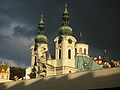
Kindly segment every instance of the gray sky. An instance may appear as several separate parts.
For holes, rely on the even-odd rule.
[[[6,60],[16,65],[23,66],[23,67],[31,65],[30,64],[30,47],[34,42],[34,37],[37,31],[37,27],[40,20],[40,15],[43,14],[46,27],[45,30],[46,30],[46,34],[48,38],[51,51],[52,55],[54,51],[54,41],[53,43],[54,38],[58,35],[58,28],[61,26],[62,22],[62,14],[64,9],[64,5],[66,1],[68,2],[68,7],[70,18],[70,26],[72,27],[73,31],[73,36],[75,36],[77,40],[78,38],[79,40],[79,33],[82,32],[84,36],[84,42],[90,45],[90,53],[89,51],[90,56],[97,57],[95,56],[103,55],[104,51],[104,49],[107,49],[108,53],[110,59],[119,60],[120,60],[119,48],[120,44],[120,38],[119,34],[120,24],[120,4],[119,0],[4,0],[0,0],[0,51],[0,60]]]

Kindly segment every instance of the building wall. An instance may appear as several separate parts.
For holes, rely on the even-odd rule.
[[[47,75],[45,76],[51,76],[56,75],[55,72],[54,67],[48,66],[47,67],[46,72],[47,70]]]
[[[72,36],[66,36],[62,35],[64,36],[59,37],[61,36],[55,38],[54,43],[55,41],[55,53],[56,63],[56,67],[59,69],[56,69],[56,74],[63,74],[68,72],[69,74],[69,70],[66,70],[68,69],[63,67],[67,67],[65,66],[70,67],[76,68],[75,67],[75,57],[74,59],[75,55],[75,47],[76,39]],[[61,55],[61,59],[60,56],[60,54]],[[60,53],[61,50],[61,54]]]
[[[64,59],[64,66],[67,66],[75,68],[75,59]]]
[[[76,59],[66,59],[62,60],[58,59],[59,60],[53,59],[55,60],[47,60],[47,64],[51,65],[51,68],[48,69],[47,72],[48,70],[47,76],[51,76],[52,72],[54,74],[52,75],[57,75],[62,74],[73,73],[77,71],[75,68],[75,61],[74,60]],[[71,60],[73,60],[72,62],[71,64]],[[63,67],[63,63],[64,61],[64,65]],[[52,68],[53,65],[54,69]],[[70,71],[71,72],[69,72],[69,71]]]
[[[78,70],[76,68],[72,67],[65,66],[64,69],[64,74],[74,73]]]
[[[89,49],[89,45],[82,43],[76,43],[75,46],[76,52],[76,56],[89,56],[89,52],[88,54]],[[86,53],[85,55],[85,51],[86,49]]]
[[[32,67],[28,67],[26,70],[25,77],[26,79],[30,79],[30,76],[29,76],[32,71]]]
[[[3,71],[0,72],[0,80],[9,80],[10,76],[10,70],[9,66],[6,66],[5,64],[6,69],[1,67],[0,68],[2,68]],[[0,66],[1,66],[1,65],[0,64]]]
[[[42,45],[38,45],[37,54],[39,59],[44,60],[42,61],[46,60],[45,52],[48,51],[48,45],[46,44],[40,44]]]
[[[55,59],[60,59],[59,56],[59,50],[61,50],[61,59],[68,59],[68,51],[70,48],[71,52],[71,59],[74,59],[75,53],[75,45],[76,39],[72,36],[64,36],[66,37],[63,37],[59,38],[61,37],[56,37],[54,41],[55,43]],[[71,40],[72,43],[70,45],[68,41]],[[61,40],[61,43],[58,42]]]
[[[35,54],[34,50],[35,46],[33,44],[30,49],[31,51],[31,67],[34,66],[35,60]]]
[[[46,56],[45,52],[48,51],[48,45],[46,44],[42,44],[38,45],[36,52],[35,49],[34,51],[35,45],[32,45],[31,48],[31,66],[34,66],[35,62],[35,57],[36,59],[37,63],[38,61],[37,60],[40,59],[42,63],[46,63]]]
[[[63,35],[61,36],[59,36],[54,39],[55,45],[55,58],[54,60],[50,59],[52,60],[47,60],[47,63],[46,60],[45,51],[48,51],[48,45],[46,44],[42,44],[38,45],[37,49],[36,50],[35,52],[34,48],[35,48],[34,44],[31,48],[32,54],[32,59],[31,66],[34,66],[35,61],[35,57],[37,57],[36,60],[40,60],[40,62],[48,64],[47,67],[46,72],[47,70],[47,76],[62,74],[73,73],[77,71],[75,68],[75,57],[76,55],[79,56],[88,56],[88,50],[89,46],[87,44],[79,43],[76,44],[76,40],[73,36],[69,36]],[[77,52],[76,53],[78,54],[75,54],[75,47],[77,50]],[[80,50],[78,49],[82,48],[82,49],[81,53]]]
[[[9,73],[0,73],[0,80],[9,80]]]

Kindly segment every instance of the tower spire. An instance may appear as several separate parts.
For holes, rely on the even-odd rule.
[[[63,14],[62,19],[62,27],[59,28],[59,35],[72,35],[72,29],[69,25],[69,17],[68,10],[67,5],[68,7],[67,2],[65,5]]]
[[[104,50],[103,60],[104,62],[108,62],[108,59],[107,50]]]
[[[40,22],[41,24],[44,23],[43,19],[43,15],[41,15],[41,19]]]
[[[68,26],[69,24],[69,19],[68,8],[67,1],[64,8],[63,16],[62,17],[63,21],[62,25],[64,26]]]
[[[68,8],[67,10],[68,6],[66,1],[65,6],[64,10],[65,8],[64,13],[68,13]]]
[[[78,42],[82,43],[83,41],[83,36],[81,32],[80,35],[80,41]]]
[[[107,54],[107,50],[105,48],[104,53]]]
[[[43,17],[43,15],[41,15],[40,19],[41,17],[38,27],[38,34],[35,38],[34,41],[35,39],[35,44],[39,45],[41,43],[47,43],[47,37],[45,35],[45,29],[44,31],[45,27]]]
[[[40,24],[39,22],[38,29],[38,34],[44,35],[45,34],[44,30],[45,26],[44,24],[43,15],[41,15]]]

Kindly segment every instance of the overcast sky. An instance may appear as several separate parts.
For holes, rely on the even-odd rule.
[[[5,60],[9,61],[9,63],[23,67],[29,66],[31,61],[30,58],[30,46],[35,43],[34,42],[34,37],[37,31],[37,29],[40,19],[40,15],[43,14],[44,16],[46,35],[48,38],[51,51],[52,55],[53,54],[54,46],[54,41],[53,43],[54,38],[58,35],[58,28],[61,26],[62,22],[62,14],[64,9],[64,5],[66,1],[68,2],[68,9],[70,17],[70,26],[72,27],[73,31],[73,36],[75,36],[77,40],[78,38],[79,40],[79,33],[82,32],[84,36],[83,36],[85,43],[89,44],[90,48],[89,52],[90,56],[95,57],[100,56],[98,55],[103,55],[105,48],[108,52],[109,58],[112,59],[116,60],[120,60],[120,56],[119,52],[120,48],[120,32],[120,4],[119,0],[4,0],[0,0],[0,60]]]

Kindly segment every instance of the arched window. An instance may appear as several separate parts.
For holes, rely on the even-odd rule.
[[[77,53],[77,49],[75,47],[75,56]]]
[[[59,49],[59,59],[61,59],[61,49]]]
[[[35,55],[35,60],[34,65],[37,66],[37,59]]]
[[[72,40],[70,39],[68,39],[68,43],[71,44],[72,44]]]
[[[69,48],[68,53],[68,59],[71,59],[71,50]]]
[[[86,49],[84,49],[84,55],[86,55]]]
[[[4,75],[2,75],[1,79],[4,79]]]

